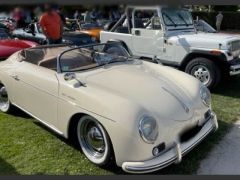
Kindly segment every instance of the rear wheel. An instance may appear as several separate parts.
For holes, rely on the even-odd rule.
[[[9,99],[8,93],[6,87],[2,84],[0,82],[0,111],[6,113],[10,113],[13,108],[13,107]]]
[[[105,166],[109,164],[112,160],[112,155],[113,153],[111,144],[110,139],[106,131],[103,127],[97,120],[90,116],[86,116],[88,115],[82,117],[79,121],[77,125],[77,134],[78,140],[82,150],[85,155],[91,162],[100,166]]]
[[[204,58],[195,58],[188,63],[185,69],[185,72],[195,77],[199,80],[210,89],[212,89],[217,86],[220,81],[221,77],[221,71],[219,67],[212,61],[208,59]]]

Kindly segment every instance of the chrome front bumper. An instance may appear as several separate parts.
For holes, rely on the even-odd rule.
[[[238,65],[234,65],[230,66],[230,74],[231,76],[240,74],[240,64]]]
[[[229,65],[230,70],[229,68],[230,71],[230,74],[231,76],[240,74],[240,58],[236,58],[230,61],[229,62],[230,67]]]
[[[163,168],[173,163],[177,163],[181,162],[183,156],[186,154],[198,144],[211,132],[217,130],[218,126],[217,118],[215,114],[213,112],[210,119],[205,123],[200,131],[193,137],[188,141],[183,143],[174,142],[176,143],[173,147],[163,154],[153,159],[141,162],[124,162],[122,165],[122,169],[127,172],[130,173],[147,173],[155,171]]]

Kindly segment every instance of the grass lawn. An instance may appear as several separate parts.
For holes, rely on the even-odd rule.
[[[35,174],[62,175],[93,175],[116,174],[122,174],[124,173],[121,168],[113,167],[106,169],[102,169],[90,163],[76,147],[69,143],[69,141],[62,138],[52,132],[39,123],[23,113],[14,116],[0,113],[0,175],[20,174],[23,175]],[[201,160],[204,158],[214,145],[216,145],[221,138],[227,131],[231,124],[233,122],[240,118],[240,76],[236,77],[232,77],[227,83],[221,85],[213,94],[213,106],[214,110],[217,114],[219,121],[219,129],[214,135],[210,136],[186,156],[183,159],[182,163],[168,167],[153,174],[194,174],[196,171]]]

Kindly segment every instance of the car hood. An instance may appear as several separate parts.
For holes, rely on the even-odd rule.
[[[79,77],[79,81],[84,81],[89,89],[94,89],[99,95],[103,97],[103,91],[107,97],[102,99],[102,103],[107,102],[110,104],[117,104],[119,108],[125,108],[123,103],[116,103],[119,99],[123,99],[136,105],[144,112],[155,116],[156,118],[168,120],[183,121],[191,119],[193,115],[198,99],[199,95],[199,82],[195,79],[186,74],[179,71],[162,66],[143,62],[145,63],[134,64],[128,65],[124,64],[120,65],[110,65],[107,69],[94,72],[85,76],[84,79]],[[192,92],[189,91],[190,89],[182,83],[171,77],[179,75],[184,80],[188,83],[190,88],[192,85]],[[158,67],[153,67],[152,65],[156,66]]]
[[[187,47],[208,48],[206,49],[218,49],[220,44],[222,49],[227,49],[227,43],[230,42],[238,40],[240,40],[239,36],[229,34],[213,33],[181,33],[181,34],[170,36],[168,40],[171,44],[171,42],[176,44],[177,45]]]
[[[6,39],[4,40],[0,40],[0,58],[6,58],[8,57],[15,52],[22,49],[33,47],[37,45],[38,44],[30,41],[29,41],[14,39]]]
[[[11,47],[20,48],[24,48],[33,47],[37,45],[37,43],[30,41],[25,40],[13,39],[3,39],[5,40],[0,40],[0,45],[3,46]]]

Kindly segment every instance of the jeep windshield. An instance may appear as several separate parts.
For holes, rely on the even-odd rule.
[[[186,26],[193,25],[193,22],[192,17],[189,11],[184,9],[174,8],[162,8],[162,15],[164,22],[166,26],[176,26],[174,27],[181,26]]]
[[[106,48],[105,44],[103,45],[94,45],[94,47],[85,47],[81,48],[81,47],[68,50],[62,53],[59,57],[59,67],[61,72],[74,72],[87,70],[95,68],[106,65],[107,64],[119,62],[124,62],[131,59],[130,56],[126,50],[126,49],[121,46],[116,46],[112,48],[111,47]]]

